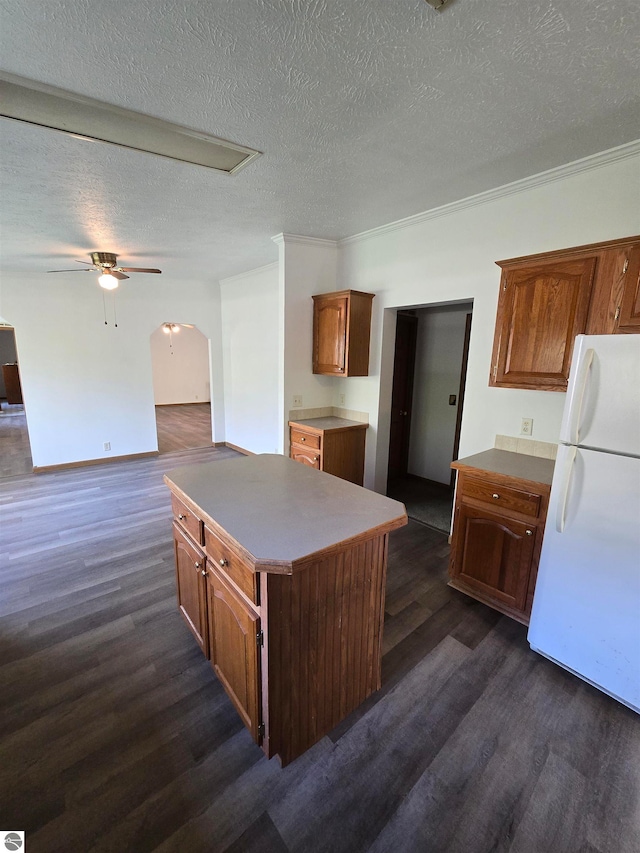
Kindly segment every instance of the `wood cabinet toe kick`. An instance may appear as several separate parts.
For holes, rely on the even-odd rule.
[[[385,587],[389,532],[407,523],[405,505],[281,456],[267,454],[173,469],[164,476],[172,496],[179,610],[250,733],[268,757],[278,756],[282,766],[293,760],[324,736],[380,686]],[[202,542],[194,541],[193,530],[202,535]]]

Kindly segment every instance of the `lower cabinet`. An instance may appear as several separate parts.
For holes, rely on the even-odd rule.
[[[549,485],[473,469],[459,471],[457,484],[449,570],[449,585],[469,595],[525,624],[529,622],[548,503]],[[548,464],[547,460],[538,460]]]
[[[261,735],[260,726],[260,684],[259,649],[261,644],[260,619],[216,569],[209,567],[206,575],[208,622],[211,664],[244,723],[257,743]]]
[[[205,559],[204,554],[193,542],[186,533],[182,531],[178,524],[174,521],[173,529],[176,575],[177,596],[179,609],[204,654],[209,657],[205,572]]]

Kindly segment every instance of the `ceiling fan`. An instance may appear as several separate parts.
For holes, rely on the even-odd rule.
[[[90,252],[91,262],[77,260],[76,262],[82,264],[87,264],[88,266],[84,268],[76,268],[65,270],[51,270],[47,272],[63,272],[80,271],[99,272],[101,273],[98,279],[100,286],[108,290],[112,290],[118,287],[118,281],[130,278],[125,273],[130,272],[151,273],[160,274],[161,270],[153,268],[138,268],[117,266],[117,255],[112,253],[102,252]]]

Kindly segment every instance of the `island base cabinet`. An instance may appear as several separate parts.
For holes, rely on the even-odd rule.
[[[173,526],[177,595],[179,610],[204,654],[209,658],[208,630],[206,610],[205,560],[204,555],[180,529],[174,521]]]
[[[278,754],[283,766],[301,754],[324,736],[381,685],[381,654],[388,536],[384,535],[350,548],[339,554],[312,563],[303,571],[290,576],[267,574],[268,662],[268,712],[266,753],[270,756]]]
[[[207,583],[208,626],[210,639],[210,655],[212,667],[256,743],[261,742],[261,712],[259,649],[261,643],[260,618],[241,598],[228,582],[214,569],[209,567],[206,577]]]

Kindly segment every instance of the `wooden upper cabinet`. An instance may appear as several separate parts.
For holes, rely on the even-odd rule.
[[[314,295],[313,332],[313,374],[347,376],[368,376],[371,312],[373,294],[348,290],[336,292]]]
[[[489,384],[493,386],[542,390],[566,391],[575,336],[580,333],[595,335],[621,333],[640,333],[640,238],[638,236],[497,262],[502,270],[494,344]]]
[[[624,281],[617,319],[616,332],[625,333],[640,333],[640,243],[631,246],[623,268]]]
[[[566,390],[575,335],[585,332],[596,261],[595,257],[578,260],[541,262],[515,269],[503,268],[490,385],[514,388],[533,388],[547,390]]]

